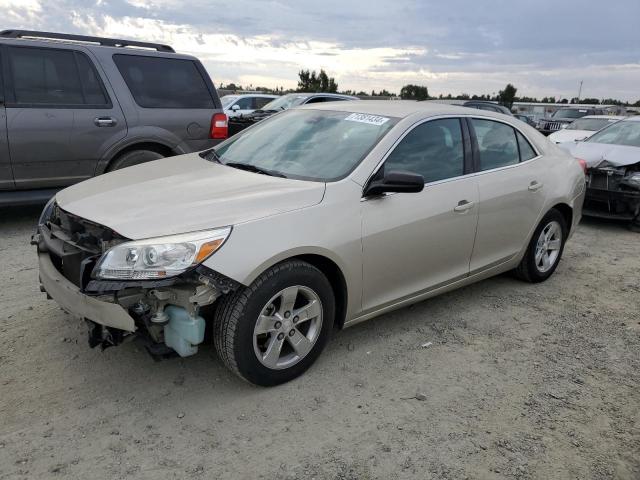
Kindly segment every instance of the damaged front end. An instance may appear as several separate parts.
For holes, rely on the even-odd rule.
[[[631,221],[636,226],[640,226],[640,163],[629,166],[615,166],[605,161],[587,170],[587,189],[583,213],[585,215],[604,218],[608,218]]]
[[[144,340],[151,354],[160,355],[176,352],[183,357],[195,354],[204,339],[205,321],[201,313],[202,308],[213,303],[221,296],[239,287],[238,283],[199,264],[165,279],[159,273],[155,279],[139,279],[138,271],[108,270],[113,277],[129,277],[124,279],[116,278],[101,278],[96,275],[97,268],[104,262],[107,253],[113,251],[115,247],[134,243],[110,229],[64,211],[52,202],[45,210],[39,222],[38,229],[32,240],[38,250],[41,290],[68,312],[87,321],[89,328],[89,346],[107,348],[136,337]],[[128,251],[126,261],[131,262],[136,260],[138,250],[132,247]],[[171,258],[173,250],[166,254]]]

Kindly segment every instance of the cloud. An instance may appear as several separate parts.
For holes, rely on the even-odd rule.
[[[49,0],[0,0],[0,6],[9,28],[25,28],[127,37],[169,43],[179,51],[198,55],[215,80],[289,87],[294,86],[300,68],[325,69],[338,80],[341,88],[364,90],[385,88],[398,91],[405,82],[426,84],[432,93],[490,93],[502,88],[508,82],[515,83],[521,95],[538,96],[555,95],[570,97],[576,94],[579,81],[584,80],[583,96],[616,97],[634,101],[640,98],[640,53],[637,48],[636,22],[640,15],[640,1],[628,0],[596,4],[579,0],[525,2],[509,0],[474,0],[372,2],[368,0],[285,1],[281,0],[219,2],[197,0],[187,3],[176,0]]]

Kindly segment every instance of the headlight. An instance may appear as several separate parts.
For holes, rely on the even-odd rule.
[[[201,263],[221,247],[231,232],[231,226],[218,229],[161,237],[137,241],[126,242],[113,247],[103,255],[93,272],[94,278],[127,280],[138,279],[161,279],[178,275],[190,268]]]
[[[625,179],[625,183],[628,183],[632,185],[637,186],[637,188],[640,188],[640,172],[635,172],[631,174]]]
[[[54,207],[55,203],[55,194],[47,203],[44,208],[39,218],[37,226],[42,225],[50,218],[50,217]]]

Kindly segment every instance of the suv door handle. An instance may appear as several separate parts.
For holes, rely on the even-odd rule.
[[[110,117],[96,117],[94,120],[94,124],[99,127],[110,127],[114,126],[118,123],[117,122],[114,118]]]
[[[534,180],[534,181],[531,182],[528,188],[529,190],[534,192],[542,188],[543,186],[543,184],[538,182]]]
[[[463,213],[470,209],[474,206],[474,203],[466,200],[461,200],[455,208],[454,206],[454,211],[459,213]]]

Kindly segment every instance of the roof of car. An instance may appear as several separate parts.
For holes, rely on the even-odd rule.
[[[283,96],[299,96],[306,97],[318,95],[321,96],[341,98],[347,98],[351,99],[358,100],[358,97],[353,96],[344,94],[340,94],[324,92],[295,92],[287,94]]]
[[[306,105],[299,108],[353,112],[402,118],[407,117],[416,113],[422,113],[427,116],[442,115],[473,115],[492,116],[503,119],[507,115],[486,111],[479,111],[476,109],[454,105],[406,100],[365,100],[361,101],[352,101],[338,102],[316,103],[310,105]]]
[[[628,117],[622,116],[602,115],[587,115],[583,117],[580,118],[583,119],[602,119],[621,120],[626,118]]]

